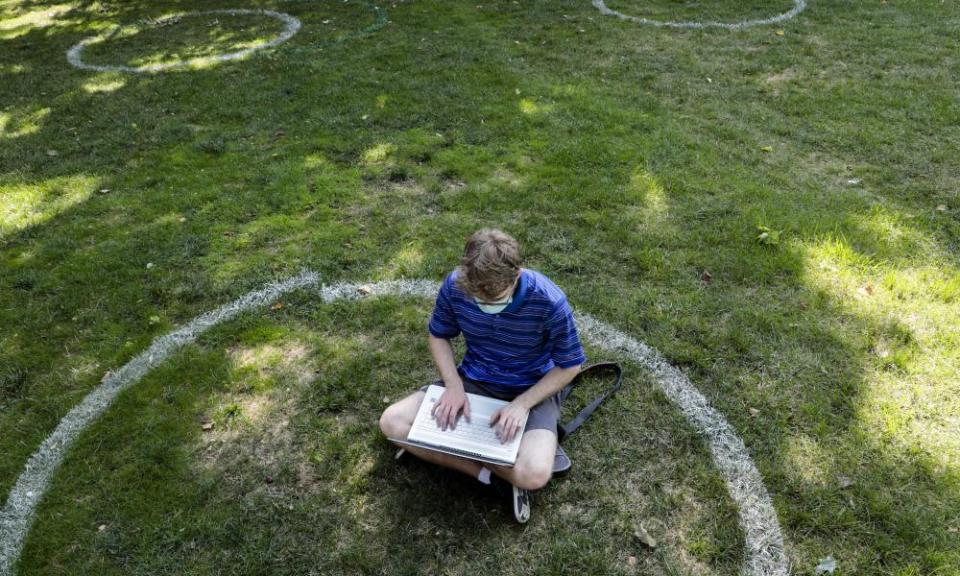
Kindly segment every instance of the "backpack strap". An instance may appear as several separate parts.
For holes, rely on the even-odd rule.
[[[591,365],[585,368],[561,391],[560,396],[561,401],[565,400],[572,392],[583,376],[589,374],[610,373],[615,376],[615,383],[603,393],[598,396],[588,405],[581,410],[576,416],[566,423],[558,425],[558,440],[562,441],[578,429],[603,402],[620,389],[623,377],[623,371],[619,363],[611,362],[604,362]]]

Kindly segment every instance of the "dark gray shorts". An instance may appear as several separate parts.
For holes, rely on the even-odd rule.
[[[561,407],[559,393],[546,399],[531,409],[525,427],[525,431],[540,429],[549,430],[556,436]],[[518,395],[506,395],[493,390],[483,383],[461,376],[464,386],[465,392],[510,401]],[[439,386],[444,386],[443,380],[438,380],[432,383]],[[419,391],[426,391],[427,386],[422,386]]]

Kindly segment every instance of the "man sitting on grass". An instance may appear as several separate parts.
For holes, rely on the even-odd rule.
[[[527,418],[515,466],[507,468],[416,447],[406,447],[407,451],[424,460],[463,472],[489,485],[492,472],[513,486],[513,509],[517,522],[526,522],[530,516],[529,490],[541,489],[551,478],[558,443],[557,430],[560,408],[559,392],[578,374],[585,359],[570,307],[563,292],[543,274],[523,268],[516,239],[498,230],[483,229],[468,237],[460,265],[448,275],[439,292],[429,325],[429,348],[445,389],[432,414],[442,428],[453,427],[461,415],[470,418],[467,392],[510,401],[493,415],[490,423],[501,440],[508,443],[520,430],[521,423]],[[380,419],[380,428],[387,437],[406,439],[425,394],[422,389],[386,408]],[[467,349],[460,365],[456,366],[450,340],[463,333]]]

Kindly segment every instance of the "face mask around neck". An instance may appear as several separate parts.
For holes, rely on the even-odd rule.
[[[481,311],[490,314],[497,314],[503,311],[511,304],[513,300],[512,296],[511,296],[503,300],[495,302],[490,302],[482,303],[475,298],[475,302]]]

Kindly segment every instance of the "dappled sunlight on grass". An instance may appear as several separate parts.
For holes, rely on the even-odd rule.
[[[286,378],[293,377],[296,384],[306,384],[312,377],[311,365],[313,352],[309,345],[294,338],[285,338],[277,343],[265,343],[258,346],[238,346],[227,350],[233,369],[240,381],[250,381],[242,386],[245,388],[259,389],[272,384],[271,380],[278,376]],[[282,302],[274,305],[278,309],[282,308]]]
[[[376,164],[386,162],[396,150],[396,146],[389,143],[379,143],[369,148],[363,152],[362,157],[365,163],[370,164]]]
[[[669,207],[666,194],[662,186],[653,175],[644,170],[636,170],[631,177],[629,184],[631,191],[643,199],[644,216],[652,223],[661,223],[669,214]]]
[[[7,75],[20,74],[24,73],[28,71],[28,67],[22,64],[0,64],[0,74]]]
[[[74,4],[55,4],[44,8],[30,11],[24,13],[14,12],[15,16],[8,18],[0,18],[0,39],[13,39],[24,35],[38,28],[45,28],[53,25],[59,16],[75,8]]]
[[[644,28],[599,15],[590,3],[394,3],[287,1],[262,5],[300,18],[304,28],[287,44],[235,65],[144,76],[78,72],[63,57],[76,42],[124,24],[140,32],[90,45],[83,58],[93,65],[208,56],[272,35],[273,19],[208,15],[158,22],[160,14],[224,6],[93,1],[43,22],[37,2],[0,0],[3,39],[0,156],[7,169],[0,195],[0,496],[13,485],[31,454],[83,396],[157,337],[266,283],[310,267],[325,283],[411,277],[439,280],[456,264],[466,235],[480,226],[499,226],[520,237],[527,265],[555,279],[574,305],[655,347],[687,376],[740,433],[772,496],[796,574],[812,574],[819,558],[834,555],[845,574],[947,574],[959,563],[958,384],[960,340],[955,115],[953,3],[819,4],[785,25],[706,34]],[[633,365],[623,390],[568,443],[575,471],[537,496],[533,521],[519,530],[497,497],[478,494],[474,481],[392,458],[394,452],[375,428],[381,409],[434,377],[424,330],[431,302],[387,298],[328,304],[309,289],[218,327],[142,379],[80,437],[45,496],[19,566],[23,573],[335,573],[736,574],[745,553],[735,511],[701,438]],[[729,18],[768,13],[791,0],[678,4],[671,0],[607,0],[634,14]],[[661,542],[652,550],[635,541],[638,522]],[[388,14],[390,23],[372,35],[355,33]],[[758,224],[776,231],[778,241],[758,242]],[[44,26],[9,23],[30,13]]]
[[[331,162],[322,154],[313,153],[304,156],[303,161],[303,168],[310,169],[331,168]]]
[[[86,81],[82,85],[82,89],[86,92],[92,94],[98,94],[114,92],[125,86],[127,82],[123,76],[117,73],[103,73],[95,76]]]
[[[411,241],[397,250],[393,255],[375,276],[376,280],[386,280],[404,278],[413,278],[418,277],[422,274],[423,254],[423,249],[420,241]]]
[[[554,105],[542,103],[530,98],[522,98],[519,102],[518,106],[520,111],[524,114],[530,116],[538,116],[546,114],[552,111]]]
[[[187,12],[183,13],[167,13],[141,22],[137,25],[127,24],[113,29],[108,33],[87,40],[84,61],[89,64],[106,64],[138,67],[145,66],[181,65],[183,70],[202,70],[221,63],[219,56],[252,48],[264,44],[280,33],[283,24],[270,16],[251,14],[199,14]]]
[[[671,200],[656,176],[641,168],[636,168],[631,173],[628,181],[622,185],[616,195],[604,191],[609,198],[595,198],[595,204],[608,203],[617,200],[619,209],[608,216],[602,210],[591,214],[593,218],[604,219],[610,218],[619,223],[613,233],[623,237],[622,246],[635,246],[631,259],[642,269],[649,271],[662,266],[663,252],[653,249],[651,240],[672,238],[676,233],[671,217]]]
[[[34,134],[41,129],[43,121],[51,114],[51,107],[42,107],[30,111],[22,110],[11,112],[0,112],[0,139],[12,139]]]
[[[783,472],[794,482],[801,484],[823,487],[835,483],[831,475],[834,469],[833,455],[815,439],[809,436],[797,434],[788,438],[783,447],[783,458],[785,465]]]
[[[309,406],[317,400],[323,405],[331,398],[322,392],[326,387],[322,380],[329,371],[347,365],[366,354],[371,340],[364,334],[344,335],[323,333],[298,325],[277,325],[263,321],[259,328],[246,332],[242,339],[250,343],[227,347],[228,372],[220,390],[208,398],[202,441],[196,453],[203,467],[226,477],[280,475],[291,473],[298,489],[295,493],[281,485],[269,489],[274,496],[297,499],[316,492],[342,493],[350,500],[367,498],[364,491],[376,463],[369,440],[375,437],[375,428],[357,419],[355,406],[334,404],[313,414]],[[337,480],[328,485],[317,476],[335,472]],[[286,307],[282,301],[272,306],[276,314],[286,314]],[[309,432],[304,430],[304,419],[316,419]],[[357,443],[357,432],[363,428],[367,441]],[[363,383],[354,383],[358,389],[363,390]]]
[[[432,375],[422,330],[430,303],[391,299],[313,306],[311,296],[302,294],[240,330],[239,344],[226,347],[228,375],[219,377],[222,390],[207,398],[198,427],[207,426],[191,454],[194,468],[217,487],[216,506],[229,515],[279,516],[307,538],[282,537],[285,547],[297,554],[324,548],[327,571],[389,560],[403,567],[424,562],[415,549],[408,549],[409,534],[431,539],[444,548],[463,541],[476,554],[437,557],[437,565],[476,567],[546,555],[550,558],[576,540],[580,561],[610,568],[624,564],[636,526],[641,524],[660,541],[664,561],[688,574],[717,574],[717,566],[730,567],[739,558],[735,515],[705,451],[673,410],[650,409],[651,402],[660,406],[664,400],[649,387],[629,385],[616,400],[606,426],[587,426],[572,446],[580,468],[577,476],[557,481],[538,495],[538,520],[526,527],[527,538],[516,540],[503,497],[489,490],[477,490],[474,482],[410,459],[394,462],[393,451],[375,427],[378,412]],[[302,386],[292,386],[283,374],[300,371],[307,365],[314,377]],[[608,482],[612,469],[627,479],[625,484]],[[499,550],[496,559],[481,552],[491,546]],[[273,382],[268,388],[254,383],[263,379]],[[190,517],[210,511],[182,511]],[[689,462],[691,448],[696,454],[694,465]],[[256,539],[257,530],[241,536]]]
[[[875,212],[857,218],[862,234],[868,238],[867,247],[889,238],[891,243],[867,256],[854,249],[852,240],[835,237],[803,245],[805,281],[830,295],[843,313],[857,316],[866,323],[859,337],[866,348],[862,368],[862,384],[855,402],[855,428],[862,437],[888,450],[894,449],[903,455],[920,453],[935,466],[960,475],[960,437],[956,433],[956,414],[960,412],[960,386],[954,376],[960,372],[960,332],[960,312],[956,305],[956,286],[960,285],[960,274],[948,255],[939,253],[934,242],[918,229],[904,225],[903,221],[884,212]]]
[[[270,331],[266,342],[254,345],[237,345],[226,350],[228,369],[221,390],[210,396],[206,413],[202,419],[205,432],[200,450],[203,455],[200,460],[206,467],[223,469],[252,457],[256,466],[262,467],[277,466],[283,459],[300,460],[293,452],[293,435],[289,428],[290,420],[297,412],[297,400],[315,376],[315,349],[311,345],[283,332]]]
[[[916,216],[874,205],[869,212],[851,216],[852,224],[859,229],[858,240],[864,243],[869,257],[877,259],[917,259],[923,257],[935,256],[939,250],[935,240],[922,232],[911,222]]]
[[[86,201],[97,189],[100,179],[92,176],[76,175],[49,179],[35,184],[27,184],[21,183],[4,185],[4,192],[0,198],[0,240],[14,233],[45,222],[74,206]]]

